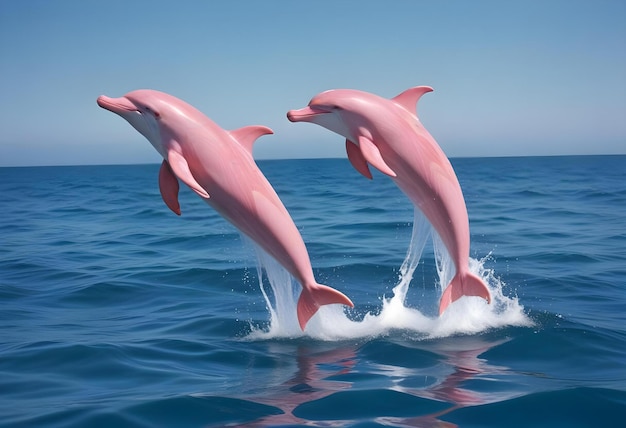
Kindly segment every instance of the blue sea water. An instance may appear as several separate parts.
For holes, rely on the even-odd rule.
[[[352,298],[356,308],[324,307],[301,333],[292,310],[299,286],[190,190],[181,189],[181,218],[171,213],[160,199],[157,183],[158,165],[12,168],[0,168],[0,427],[216,427],[220,426],[567,427],[623,426],[626,410],[626,156],[452,159],[465,195],[470,219],[472,269],[488,282],[494,300],[490,306],[478,298],[461,298],[439,319],[436,304],[451,268],[436,239],[429,241],[429,226],[388,178],[376,173],[373,182],[363,178],[343,159],[263,161],[258,163],[288,208],[306,243],[318,282],[337,288]]]

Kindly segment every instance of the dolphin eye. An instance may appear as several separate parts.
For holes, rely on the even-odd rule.
[[[156,117],[154,118],[159,118],[160,116],[161,115],[157,112],[152,110],[150,107],[146,106],[145,108],[146,112],[153,114]]]

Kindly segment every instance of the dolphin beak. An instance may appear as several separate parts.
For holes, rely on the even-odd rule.
[[[124,97],[116,98],[112,98],[102,95],[97,99],[97,104],[102,108],[106,109],[112,112],[119,114],[126,112],[137,111],[137,108],[131,101]]]
[[[309,106],[298,110],[291,110],[287,113],[287,117],[289,121],[293,122],[308,121],[312,121],[315,117],[320,115],[329,113],[329,112],[317,109],[312,108]]]

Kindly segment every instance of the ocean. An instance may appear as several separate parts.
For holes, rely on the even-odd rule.
[[[491,306],[479,298],[462,298],[438,318],[437,306],[442,284],[450,274],[449,261],[428,225],[391,180],[375,171],[372,182],[361,177],[345,159],[259,161],[259,165],[275,188],[302,233],[318,281],[342,291],[355,302],[355,308],[323,307],[302,333],[297,324],[294,307],[299,288],[286,273],[186,187],[180,189],[182,217],[172,214],[160,198],[157,181],[159,165],[0,168],[0,427],[220,427],[225,426],[412,427],[622,427],[626,416],[626,156],[574,156],[570,157],[465,158],[451,159],[465,195],[470,221],[472,270],[488,282],[493,298]]]

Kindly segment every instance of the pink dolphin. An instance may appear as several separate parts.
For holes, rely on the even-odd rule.
[[[164,159],[159,174],[159,186],[164,202],[174,212],[180,216],[180,208],[178,200],[179,179],[187,185],[232,224],[253,240],[283,266],[303,287],[298,301],[297,314],[302,331],[321,305],[337,303],[353,306],[349,298],[333,288],[319,284],[315,280],[307,250],[299,232],[286,209],[270,184],[257,166],[252,156],[252,145],[259,136],[273,133],[271,129],[261,126],[248,126],[232,131],[225,131],[192,106],[170,95],[152,90],[137,90],[118,98],[98,97],[98,105],[119,115],[147,138]]]
[[[459,183],[450,162],[433,138],[421,124],[415,112],[417,102],[423,94],[433,90],[429,87],[422,86],[409,89],[390,100],[366,92],[343,89],[326,91],[315,96],[305,108],[289,111],[287,115],[290,121],[315,123],[345,137],[348,157],[355,169],[368,178],[373,178],[367,164],[372,165],[383,173],[391,177],[399,187],[424,214],[438,233],[452,258],[456,269],[455,276],[445,290],[440,301],[439,314],[443,313],[448,305],[464,295],[482,297],[490,303],[490,294],[483,281],[469,271],[469,222],[465,203]]]

